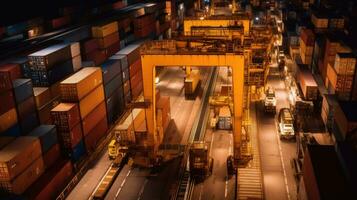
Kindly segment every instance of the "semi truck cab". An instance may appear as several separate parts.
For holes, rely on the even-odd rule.
[[[295,137],[295,133],[293,123],[293,116],[289,108],[283,108],[279,111],[278,120],[278,130],[280,135],[280,139],[294,139]]]

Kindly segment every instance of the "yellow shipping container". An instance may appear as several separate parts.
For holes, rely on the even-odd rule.
[[[90,93],[79,102],[79,106],[80,110],[81,119],[83,119],[95,108],[104,100],[104,90],[103,85],[101,85],[98,87]]]
[[[98,67],[86,67],[71,76],[60,83],[61,95],[62,100],[67,101],[78,101],[85,97],[86,95],[99,85],[102,84],[102,73],[100,68]]]
[[[4,132],[5,131],[17,123],[17,116],[16,109],[14,108],[8,111],[0,116],[0,132]]]
[[[118,31],[118,25],[117,21],[116,21],[100,26],[96,26],[92,27],[92,36],[95,38],[102,38],[111,34]]]

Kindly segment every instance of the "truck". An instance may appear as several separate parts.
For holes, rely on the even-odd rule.
[[[295,139],[295,133],[293,123],[294,125],[294,119],[292,113],[289,108],[283,108],[281,109],[280,109],[278,117],[278,130],[280,138],[281,139]]]
[[[272,87],[268,87],[268,89],[266,90],[264,102],[264,111],[267,113],[275,113],[276,111],[276,102],[275,91]]]
[[[191,144],[189,152],[189,167],[191,175],[195,177],[203,177],[211,175],[213,167],[213,160],[214,159],[209,156],[209,144],[203,141],[195,141]]]

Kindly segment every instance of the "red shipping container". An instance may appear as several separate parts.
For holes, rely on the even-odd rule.
[[[142,76],[141,69],[138,73],[133,76],[130,77],[130,81],[131,89],[132,89],[138,86],[138,84],[142,83]]]
[[[58,132],[59,141],[61,142],[65,149],[73,149],[81,140],[83,136],[82,131],[81,123],[78,123],[77,125],[68,132]]]
[[[61,158],[61,153],[59,144],[58,143],[54,145],[48,150],[49,151],[43,153],[43,158],[45,169],[47,169],[53,166],[53,164]]]
[[[57,18],[51,20],[51,25],[53,29],[55,29],[60,28],[69,24],[70,22],[70,16],[65,16]]]
[[[38,115],[40,120],[40,124],[52,124],[51,115],[50,113],[53,108],[56,107],[59,103],[59,102],[58,98],[55,98],[48,103],[42,107],[38,109]]]
[[[0,93],[0,100],[1,104],[0,109],[0,115],[1,115],[6,112],[15,107],[15,104],[13,92],[10,90]]]
[[[143,37],[147,37],[150,33],[154,31],[156,27],[155,24],[156,23],[151,23],[153,24],[150,24],[142,28],[140,28],[134,29],[134,33],[135,37],[139,37],[137,38]]]
[[[41,176],[26,192],[24,195],[30,199],[40,200],[51,199],[56,199],[56,198],[60,192],[66,185],[72,177],[73,173],[73,167],[71,162],[67,160],[60,160],[57,164],[52,167]]]
[[[124,29],[130,26],[130,24],[132,20],[129,18],[124,18],[126,19],[122,19],[118,22],[119,24],[119,28],[124,28]]]
[[[93,52],[95,50],[99,49],[99,47],[98,40],[93,38],[91,39],[86,40],[83,42],[81,48],[82,46],[81,52],[83,52],[83,54],[87,54]]]
[[[301,31],[300,38],[301,36],[301,38],[304,42],[306,46],[313,46],[314,44],[315,37],[313,31],[309,29],[305,28],[304,27]]]
[[[14,80],[20,78],[21,78],[22,74],[21,73],[21,69],[19,65],[17,64],[6,64],[0,66],[0,92],[2,92],[8,90],[12,88],[12,80]]]
[[[132,95],[134,99],[138,97],[141,93],[143,90],[143,85],[142,84],[138,84],[135,88],[132,89]]]
[[[141,71],[141,67],[142,63],[141,64],[141,59],[139,59],[133,63],[129,68],[130,68],[130,77],[138,73],[138,71]]]
[[[88,149],[86,150],[90,152],[94,150],[99,140],[105,135],[106,135],[106,131],[108,130],[107,121],[107,117],[105,117],[100,120],[100,121],[88,134],[84,139],[86,148]]]
[[[107,48],[102,50],[102,52],[107,56],[105,57],[109,57],[117,53],[120,49],[120,41],[117,42]]]
[[[96,64],[94,65],[99,65],[103,63],[107,58],[108,57],[104,54],[105,53],[99,50],[96,50],[90,53],[85,55],[85,59],[88,60],[92,61]]]
[[[103,117],[106,117],[106,106],[105,101],[102,102],[84,118],[82,122],[83,131],[83,135],[86,136],[99,122]]]
[[[146,14],[148,15],[144,15],[134,19],[134,29],[140,28],[144,28],[153,23],[154,23],[155,19],[153,14]]]
[[[61,103],[55,107],[51,110],[51,118],[54,125],[56,125],[58,131],[61,132],[66,132],[70,130],[76,125],[80,122],[80,118],[79,109],[78,105],[74,103]]]
[[[103,49],[107,48],[111,46],[119,41],[119,34],[118,32],[114,32],[114,33],[102,38],[97,38],[98,43],[100,48]]]
[[[31,96],[31,97],[27,99],[19,104],[17,106],[18,115],[19,119],[23,119],[29,114],[36,111],[36,109],[34,97]]]

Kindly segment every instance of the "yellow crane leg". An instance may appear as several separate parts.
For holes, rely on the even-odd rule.
[[[188,77],[191,73],[191,67],[190,66],[186,66],[185,68],[186,72],[186,77]]]

